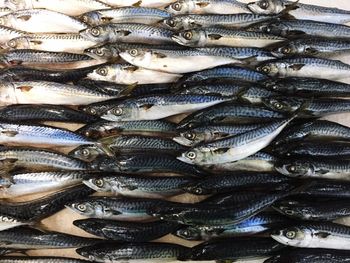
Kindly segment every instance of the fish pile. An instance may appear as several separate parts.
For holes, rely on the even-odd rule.
[[[206,261],[225,262],[259,260],[266,263],[337,263],[350,261],[350,228],[342,220],[350,215],[350,127],[325,119],[330,114],[350,113],[350,11],[281,0],[259,0],[248,4],[232,0],[0,0],[0,215],[0,263],[42,263]],[[80,217],[67,226],[64,233],[46,226],[41,221],[64,209]],[[71,257],[56,257],[28,252],[28,250],[75,248]],[[74,228],[84,234],[70,234]]]

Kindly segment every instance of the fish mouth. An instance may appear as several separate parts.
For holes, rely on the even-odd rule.
[[[194,146],[194,142],[185,138],[181,136],[176,136],[178,137],[173,137],[172,140],[175,141],[175,142],[185,146]]]
[[[179,160],[188,164],[193,164],[195,163],[182,155],[175,157]]]
[[[121,121],[121,119],[116,116],[112,114],[105,114],[101,116],[102,119],[110,121]]]
[[[84,180],[81,182],[90,188],[96,191],[97,191],[101,190],[89,180]]]
[[[181,45],[185,45],[185,44],[180,36],[176,35],[174,35],[170,38],[172,38],[172,40]]]
[[[276,51],[270,51],[272,55],[278,58],[282,58],[286,56],[281,53]]]

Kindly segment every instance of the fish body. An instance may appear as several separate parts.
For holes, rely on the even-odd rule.
[[[15,228],[21,226],[28,225],[32,224],[32,222],[24,221],[17,219],[17,218],[5,215],[0,215],[0,231],[3,231],[8,229]]]
[[[83,260],[79,259],[62,257],[58,257],[38,256],[24,257],[22,256],[7,256],[0,258],[0,263],[49,263],[87,263],[88,261]]]
[[[143,7],[147,7],[158,8],[163,7],[174,1],[175,0],[141,0],[143,1],[135,0],[103,0],[103,2],[108,4],[114,7],[134,6],[136,7],[140,6]]]

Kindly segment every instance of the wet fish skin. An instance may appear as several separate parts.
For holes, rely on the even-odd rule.
[[[99,176],[92,178],[86,179],[82,182],[96,191],[100,192],[116,194],[120,194],[124,196],[152,198],[175,195],[183,192],[182,188],[194,181],[190,177],[174,176],[158,176],[126,175],[111,174],[111,175]]]
[[[135,23],[148,24],[150,25],[155,24],[166,18],[171,16],[168,12],[158,9],[154,8],[138,7],[122,7],[115,9],[101,9],[88,12],[83,14],[79,17],[81,21],[92,26],[111,23]]]
[[[30,225],[33,223],[29,221],[20,220],[15,217],[13,217],[5,215],[0,215],[0,231],[6,230],[8,229],[15,228],[21,226]]]
[[[350,232],[348,226],[342,225],[337,224],[329,222],[303,222],[287,228],[281,228],[274,231],[271,235],[272,238],[283,244],[295,247],[310,248],[323,248],[327,249],[348,250],[349,236]]]
[[[0,259],[0,263],[39,263],[37,262],[46,263],[86,263],[89,262],[81,259],[72,258],[60,257],[36,256],[24,257],[22,256],[5,256]]]
[[[167,243],[151,242],[144,243],[140,242],[141,243],[103,244],[95,246],[86,247],[77,249],[76,252],[80,255],[84,257],[88,258],[97,262],[105,262],[106,257],[107,258],[114,261],[127,260],[141,260],[144,262],[149,262],[157,260],[166,261],[173,261],[181,258],[187,258],[189,253],[190,253],[190,249],[186,247],[180,245]]]
[[[137,6],[146,7],[158,8],[163,7],[174,1],[175,0],[142,0],[141,2],[137,0],[127,0],[129,1],[121,0],[104,0],[102,1],[114,7],[132,6],[139,7]]]
[[[346,181],[340,180],[341,181],[323,179],[325,180],[317,180],[313,181],[312,185],[301,191],[300,192],[299,194],[304,197],[311,198],[318,197],[325,198],[329,200],[333,200],[339,198],[339,199],[343,199],[347,200],[350,195],[350,183]]]
[[[1,47],[4,48],[6,47],[6,43],[12,39],[18,37],[23,36],[27,33],[26,32],[19,30],[14,29],[9,27],[4,26],[0,26],[0,34],[1,38],[0,43]]]
[[[179,224],[175,223],[163,221],[159,221],[143,223],[139,222],[126,222],[113,220],[101,219],[96,219],[92,218],[88,219],[77,220],[73,221],[73,224],[78,227],[91,234],[111,240],[117,241],[130,242],[145,242],[155,240],[176,230],[179,228]]]
[[[24,122],[33,121],[35,122],[48,121],[58,122],[89,123],[95,122],[99,119],[94,116],[89,115],[79,111],[77,111],[67,107],[56,105],[37,105],[24,104],[20,105],[12,105],[0,108],[0,119],[4,121],[16,122],[19,121]]]

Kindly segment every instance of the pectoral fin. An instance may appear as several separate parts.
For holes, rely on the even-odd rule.
[[[298,71],[304,67],[306,65],[304,64],[292,64],[294,65],[290,65],[289,68],[293,69],[294,71]]]
[[[5,130],[6,131],[1,131],[1,133],[9,137],[14,137],[19,133],[17,131]]]
[[[217,34],[208,34],[208,38],[211,40],[218,40],[223,37],[221,36],[223,35]]]
[[[117,33],[124,36],[127,36],[133,32],[126,30],[118,30]]]
[[[140,7],[142,3],[142,1],[141,0],[137,2],[132,5],[134,7]]]
[[[34,87],[30,86],[19,86],[15,88],[18,89],[22,92],[28,92]]]
[[[201,8],[203,8],[209,5],[209,3],[207,2],[199,2],[195,4]]]
[[[317,237],[323,238],[327,238],[330,234],[331,233],[323,232],[319,232],[315,234]]]
[[[152,53],[157,57],[155,58],[166,58],[167,56],[165,54],[157,52]]]
[[[16,18],[20,20],[27,21],[30,19],[31,19],[32,16],[30,15],[23,15],[21,16],[17,16]]]
[[[139,107],[145,110],[148,110],[154,106],[154,104],[144,104]]]
[[[43,42],[39,40],[30,40],[30,44],[31,43],[35,45],[41,45]]]
[[[113,20],[113,17],[101,17],[101,19],[103,22],[107,22],[107,23]]]
[[[213,151],[215,152],[213,153],[218,154],[224,154],[228,152],[231,148],[220,148]]]

